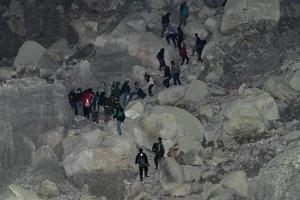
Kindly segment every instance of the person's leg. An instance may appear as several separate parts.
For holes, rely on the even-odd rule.
[[[170,44],[170,40],[171,36],[169,34],[167,37],[166,35],[166,40],[168,44]]]
[[[117,130],[119,135],[122,135],[122,131],[121,126],[122,122],[117,120]]]
[[[150,97],[153,96],[152,92],[152,88],[155,86],[152,84],[148,87],[148,94]]]
[[[145,177],[148,177],[148,168],[147,164],[144,168],[145,173]]]
[[[75,115],[79,116],[78,115],[78,110],[77,103],[74,103]]]
[[[188,56],[186,56],[186,60],[187,60],[186,64],[189,64],[189,60],[190,60]]]
[[[143,167],[139,167],[140,179],[141,183],[143,180]]]
[[[183,65],[185,60],[185,58],[186,57],[182,56],[181,55],[182,59],[181,65]]]
[[[177,48],[176,43],[176,39],[177,35],[175,34],[172,35],[172,40],[175,48]]]
[[[173,74],[173,85],[177,85],[177,81],[176,78],[177,80],[176,74]]]
[[[154,162],[156,167],[157,170],[158,168],[158,164],[159,156],[156,154],[154,158]]]
[[[182,85],[180,78],[180,74],[178,74],[178,76],[177,81],[179,85]]]
[[[202,53],[204,48],[201,48],[199,51],[199,53],[200,61],[203,62],[202,55]]]

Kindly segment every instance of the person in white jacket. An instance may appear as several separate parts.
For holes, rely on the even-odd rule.
[[[148,94],[150,97],[153,96],[152,91],[153,86],[154,88],[155,83],[152,77],[147,73],[146,74],[145,72],[144,77],[147,83],[148,90]]]

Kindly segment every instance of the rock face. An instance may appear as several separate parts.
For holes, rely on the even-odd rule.
[[[186,181],[184,174],[184,172],[180,165],[178,164],[174,158],[166,158],[162,160],[159,179],[161,184],[165,191],[169,192],[170,193],[175,196],[184,196],[190,193],[191,193],[191,184],[189,183],[185,183]]]
[[[221,30],[223,32],[230,30],[238,26],[252,21],[257,22],[264,20],[268,20],[272,21],[276,23],[279,21],[280,15],[280,5],[279,0],[250,0],[252,1],[246,0],[228,0],[225,7],[225,12],[222,19]]]
[[[299,198],[299,185],[295,183],[299,181],[299,157],[300,147],[295,147],[297,148],[290,149],[274,158],[264,167],[260,171],[257,177],[251,182],[250,187],[248,193],[248,200],[274,200],[291,199],[295,199]]]
[[[298,91],[300,91],[300,69],[298,69],[294,74],[290,80],[289,83],[292,88]]]
[[[254,136],[263,132],[270,128],[270,121],[280,119],[278,107],[274,100],[269,94],[262,91],[254,88],[255,89],[246,89],[243,94],[231,100],[223,105],[224,114],[228,121],[223,124],[225,131],[235,137],[241,137]]]
[[[247,177],[244,171],[235,171],[237,172],[232,172],[232,173],[226,176],[221,180],[220,184],[224,186],[234,190],[237,194],[241,195],[240,196],[245,198],[247,196],[248,186]]]
[[[193,80],[191,84],[190,84],[188,88],[185,96],[185,100],[193,102],[199,102],[209,95],[208,93],[208,89],[206,83],[203,82],[199,80]]]
[[[7,169],[10,167],[11,167],[15,160],[15,149],[13,139],[13,131],[12,127],[10,123],[5,121],[0,121],[1,136],[0,139],[0,169]]]
[[[175,87],[174,87],[162,90],[158,95],[157,98],[158,103],[161,105],[173,105],[183,99],[185,95],[186,91],[186,87],[184,86],[177,86]]]

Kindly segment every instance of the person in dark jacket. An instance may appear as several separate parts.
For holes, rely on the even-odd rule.
[[[117,120],[117,130],[119,135],[122,135],[122,131],[121,127],[124,122],[126,117],[125,116],[124,110],[123,109],[119,103],[114,110],[113,114],[113,118]]]
[[[174,85],[181,85],[180,77],[181,71],[180,67],[179,65],[174,62],[176,61],[171,61],[171,72],[174,83]]]
[[[182,47],[182,43],[184,40],[184,34],[180,25],[179,27],[178,25],[177,30],[177,39],[178,37],[177,43],[177,47],[180,49]]]
[[[166,30],[166,29],[168,26],[170,22],[170,15],[171,15],[169,12],[164,15],[162,17],[161,21],[162,25],[162,29],[161,38],[163,38],[163,35]]]
[[[170,67],[166,65],[164,69],[164,82],[163,83],[166,88],[169,88],[169,82],[171,78],[172,78],[171,73]]]
[[[142,183],[143,179],[143,172],[145,172],[145,177],[148,177],[148,167],[150,166],[149,164],[147,155],[144,153],[142,148],[140,148],[135,160],[135,164],[138,164],[139,166],[140,180]]]
[[[182,58],[182,59],[181,65],[183,65],[185,60],[186,60],[186,64],[190,63],[189,62],[189,59],[186,46],[184,43],[183,46],[179,49],[179,53]]]
[[[147,83],[148,90],[148,94],[150,97],[153,96],[152,89],[154,87],[155,83],[152,77],[147,73],[146,74],[145,72],[144,77]]]
[[[195,51],[197,52],[198,59],[198,63],[199,61],[203,62],[202,57],[201,59],[202,52],[204,48],[204,47],[206,44],[206,40],[202,40],[196,32],[195,35],[195,40],[196,38],[195,46],[195,50],[193,52],[193,56]]]
[[[173,26],[169,25],[168,24],[168,28],[167,26],[165,33],[164,31],[164,37],[165,37],[168,44],[170,44],[170,39],[172,39],[173,43],[175,48],[177,48],[176,41],[177,35],[177,31]]]
[[[110,98],[105,98],[104,107],[104,122],[106,125],[111,118],[112,112],[113,114],[113,98],[115,97],[108,97]]]
[[[164,146],[162,142],[162,138],[160,136],[158,139],[158,142],[153,144],[152,149],[152,150],[155,154],[154,162],[156,167],[156,171],[158,168],[158,164],[160,159],[164,157],[164,155],[165,151]]]
[[[118,97],[119,98],[121,94],[120,83],[121,82],[113,82],[111,90],[111,96],[116,97]]]
[[[166,65],[164,58],[164,53],[165,49],[163,48],[161,48],[159,52],[156,57],[157,57],[158,60],[160,65],[159,70],[161,71]]]
[[[123,84],[121,88],[120,95],[121,93],[120,100],[121,105],[124,109],[127,105],[127,98],[130,93],[131,89],[129,85],[130,81],[128,80],[126,80]]]
[[[187,19],[189,15],[189,9],[186,2],[183,2],[180,6],[180,25],[181,25],[185,26],[186,24]]]
[[[72,110],[74,110],[75,115],[78,115],[77,100],[77,96],[73,88],[70,93],[68,95],[69,102],[72,108]]]

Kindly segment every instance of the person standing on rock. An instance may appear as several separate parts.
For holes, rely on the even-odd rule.
[[[183,2],[180,6],[180,27],[181,25],[185,26],[186,24],[187,19],[189,15],[189,9],[186,2]]]
[[[179,53],[182,58],[182,59],[181,65],[183,65],[185,60],[186,60],[186,64],[190,63],[189,62],[189,59],[186,46],[184,43],[183,46],[179,49]]]
[[[164,69],[164,82],[163,83],[166,88],[169,88],[170,84],[170,82],[169,84],[171,77],[172,79],[170,67],[166,65]]]
[[[152,88],[153,88],[155,84],[153,79],[147,72],[146,74],[145,72],[144,77],[147,83],[148,89],[148,94],[150,97],[153,96],[152,92]]]
[[[158,142],[153,144],[152,149],[152,150],[155,154],[154,162],[156,167],[155,169],[157,170],[158,168],[158,164],[160,159],[164,157],[165,149],[164,151],[164,146],[162,142],[162,138],[160,136],[158,139]]]
[[[143,179],[143,172],[145,173],[145,177],[148,177],[148,166],[150,166],[149,164],[147,155],[144,153],[142,148],[140,148],[135,160],[135,164],[138,164],[139,166],[140,180],[142,183]]]
[[[181,85],[180,77],[181,71],[180,67],[179,65],[174,62],[176,61],[171,61],[171,71],[173,79],[174,85]]]
[[[170,39],[172,39],[173,43],[175,48],[177,48],[176,41],[177,35],[177,31],[173,26],[169,25],[168,24],[168,28],[167,26],[165,33],[164,31],[164,35],[168,44],[170,44]]]
[[[126,117],[125,116],[124,110],[123,109],[119,103],[114,110],[113,115],[114,121],[116,118],[117,122],[117,130],[119,135],[122,135],[122,129],[121,127],[124,122]]]
[[[76,94],[73,88],[70,93],[68,95],[69,102],[72,108],[72,110],[74,110],[75,115],[78,115],[78,111],[76,99]]]
[[[177,30],[177,45],[179,49],[182,47],[182,45],[181,47],[183,40],[184,42],[184,34],[180,25],[179,27],[178,25]]]
[[[202,52],[204,48],[204,47],[206,44],[206,40],[204,39],[202,40],[197,33],[195,33],[195,37],[196,41],[195,44],[195,48],[192,55],[194,55],[195,50],[197,53],[198,59],[198,63],[200,60],[202,64],[203,60],[201,57],[202,53]]]
[[[156,57],[157,57],[158,60],[160,65],[159,70],[160,72],[166,65],[164,58],[164,53],[165,49],[163,48],[161,48],[159,52]]]
[[[99,96],[99,92],[97,92],[97,93],[93,95],[92,100],[92,116],[93,124],[98,124],[99,122],[99,109],[98,104]]]
[[[169,12],[164,15],[162,17],[161,21],[162,25],[162,29],[161,38],[163,38],[164,33],[166,30],[166,29],[168,26],[170,22],[170,15],[171,15]]]

